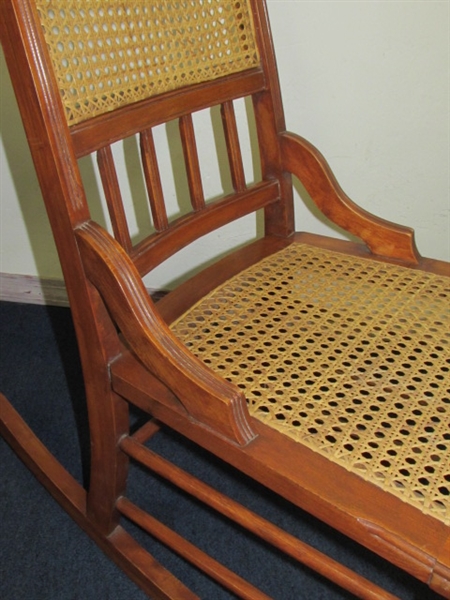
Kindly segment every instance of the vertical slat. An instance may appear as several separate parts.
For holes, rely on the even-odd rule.
[[[190,114],[181,117],[179,122],[181,139],[184,153],[188,181],[191,197],[192,206],[195,211],[199,211],[205,207],[205,201],[196,142],[192,117]]]
[[[221,105],[221,113],[229,161],[232,183],[235,191],[244,191],[246,188],[246,183],[241,151],[233,102],[229,101]]]
[[[150,129],[142,132],[140,138],[140,143],[143,167],[147,189],[154,224],[156,231],[162,231],[168,228],[169,224],[165,204],[160,175],[152,131]]]
[[[110,217],[115,238],[129,254],[132,249],[132,244],[121,194],[113,157],[112,153],[111,146],[106,146],[97,151],[97,161]]]

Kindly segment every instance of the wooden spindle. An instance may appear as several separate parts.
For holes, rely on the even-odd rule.
[[[112,153],[111,146],[108,145],[99,149],[97,153],[97,161],[104,192],[112,225],[114,235],[116,239],[129,254],[132,249],[132,244],[120,189],[116,170]]]
[[[229,101],[221,104],[221,113],[227,150],[229,160],[232,183],[235,191],[242,191],[246,189],[246,183],[241,151],[236,120],[233,102]]]
[[[192,116],[190,114],[181,117],[179,121],[181,139],[185,160],[188,182],[191,198],[191,203],[194,211],[202,210],[205,206],[205,201],[200,168]]]
[[[147,190],[153,219],[154,226],[157,231],[162,231],[168,228],[169,224],[165,205],[159,169],[156,154],[153,136],[151,129],[147,129],[140,134],[140,144],[142,161]]]

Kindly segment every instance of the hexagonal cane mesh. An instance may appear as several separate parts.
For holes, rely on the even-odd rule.
[[[67,116],[70,125],[127,104],[188,85],[207,81],[257,66],[259,62],[252,21],[247,0],[157,0],[153,2],[142,0],[38,0],[37,5],[46,39],[54,66]]]
[[[233,278],[192,308],[172,326],[177,336],[211,368],[244,390],[251,415],[288,436],[445,523],[450,524],[450,278],[330,252],[301,244],[293,244]]]

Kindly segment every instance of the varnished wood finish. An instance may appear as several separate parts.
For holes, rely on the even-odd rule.
[[[122,528],[117,526],[109,537],[96,527],[95,522],[87,517],[87,492],[55,458],[40,441],[2,394],[0,394],[0,433],[32,472],[81,528],[85,530],[107,555],[113,560],[152,598],[159,600],[198,600],[197,596],[191,592],[163,567],[147,552]]]
[[[302,181],[318,208],[331,220],[342,228],[363,240],[374,254],[391,258],[397,258],[406,262],[415,264],[420,260],[414,241],[414,234],[412,230],[383,220],[368,213],[352,202],[341,189],[329,167],[320,153],[308,142],[300,137],[286,132],[281,137],[284,167]]]
[[[136,442],[133,436],[122,439],[121,448],[129,455],[172,483],[222,514],[231,520],[252,532],[283,552],[317,572],[326,576],[336,583],[358,595],[368,598],[394,598],[391,594],[385,592],[328,557],[292,536],[231,499],[203,483],[142,445]],[[227,584],[226,580],[221,583],[233,591],[238,591]]]
[[[449,527],[249,415],[243,391],[211,370],[182,344],[169,325],[215,288],[243,270],[291,244],[302,242],[336,252],[443,275],[450,275],[449,264],[420,257],[411,230],[370,215],[345,196],[320,153],[301,137],[286,132],[274,55],[264,1],[248,0],[254,17],[254,35],[259,51],[260,66],[175,90],[123,106],[69,127],[34,0],[0,0],[0,35],[62,265],[74,319],[83,368],[92,442],[90,491],[85,491],[41,444],[4,397],[0,396],[0,432],[33,472],[84,530],[153,598],[189,599],[196,597],[162,567],[123,530],[119,522],[124,514],[158,537],[243,598],[264,598],[263,594],[196,549],[133,504],[125,496],[130,456],[291,556],[362,598],[391,598],[389,594],[209,488],[146,449],[142,444],[162,426],[170,427],[274,491],[426,583],[450,599],[450,546]],[[263,238],[228,256],[184,283],[155,305],[140,278],[197,239],[262,208],[264,215]],[[122,197],[112,144],[135,135],[139,136],[141,164],[153,225],[137,244],[133,242]],[[168,215],[152,128],[176,120],[178,124],[192,210],[172,220]],[[217,199],[205,199],[194,112],[219,108],[227,156],[225,167],[231,176],[232,192]],[[300,178],[316,206],[333,222],[362,240],[361,245],[294,231],[293,175]],[[254,110],[262,180],[247,184],[233,101],[248,98]],[[79,158],[96,153],[113,235],[92,219],[77,162]],[[148,423],[131,437],[129,430],[128,408],[131,403],[150,414]]]
[[[115,165],[112,154],[111,146],[105,146],[98,151],[97,156],[97,160],[106,200],[112,224],[113,231],[116,238],[122,246],[127,252],[131,252],[132,248],[132,244],[125,212],[122,201]]]
[[[97,225],[91,222],[77,229],[79,247],[85,259],[87,275],[101,293],[111,298],[107,305],[125,338],[140,359],[160,380],[168,385],[186,408],[190,416],[239,444],[244,444],[250,441],[254,436],[249,425],[244,396],[236,387],[212,373],[179,342],[155,310],[151,310],[151,303],[146,290],[132,262],[122,248]]]
[[[280,194],[278,181],[271,180],[266,182],[261,182],[254,185],[241,192],[227,196],[207,205],[201,212],[197,211],[176,219],[169,228],[143,240],[136,245],[132,253],[133,260],[141,275],[146,274],[162,262],[200,237],[214,231],[218,222],[222,225],[228,224],[237,219],[279,202]]]
[[[165,206],[161,180],[156,154],[155,146],[151,129],[147,129],[140,134],[140,142],[144,174],[151,208],[154,225],[157,231],[162,231],[167,229],[169,225]]]
[[[179,121],[180,127],[181,138],[184,154],[191,200],[192,206],[195,212],[199,211],[205,208],[205,200],[201,175],[193,122],[192,115],[188,114],[181,117]]]
[[[255,69],[249,72],[238,75],[231,75],[212,84],[206,83],[186,89],[182,96],[176,92],[169,92],[155,102],[151,100],[145,100],[136,105],[124,107],[114,112],[104,114],[90,121],[83,122],[71,127],[71,132],[75,153],[78,158],[90,154],[103,146],[106,140],[113,143],[136,134],[147,128],[180,118],[181,116],[235,99],[253,94],[264,89],[265,85],[264,73],[259,69]]]
[[[241,598],[248,600],[270,600],[268,596],[200,550],[195,546],[131,502],[126,498],[121,497],[118,501],[118,507],[122,514],[138,525],[145,531],[163,543],[192,564],[202,570],[208,575]]]
[[[224,102],[221,107],[221,113],[224,126],[224,130],[228,153],[230,160],[231,175],[233,186],[235,191],[244,191],[246,186],[244,169],[243,164],[238,133],[237,129],[236,120],[234,109],[232,102]]]

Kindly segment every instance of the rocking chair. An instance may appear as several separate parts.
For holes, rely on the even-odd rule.
[[[170,428],[286,499],[450,598],[449,265],[419,256],[411,229],[379,219],[358,207],[343,193],[322,156],[305,139],[286,131],[275,62],[264,0],[214,0],[104,1],[1,0],[0,37],[59,253],[75,324],[85,383],[91,442],[90,481],[86,491],[35,436],[5,397],[1,397],[1,433],[51,494],[115,562],[152,598],[191,598],[196,597],[127,532],[126,522],[132,521],[242,598],[264,598],[264,594],[166,527],[127,497],[129,462],[134,460],[297,560],[361,598],[390,598],[388,593],[157,455],[146,443],[161,427]],[[258,211],[265,218],[263,235],[198,272],[155,303],[148,291],[153,271],[204,236]],[[121,141],[138,138],[151,225],[137,237],[131,226],[115,148]],[[177,126],[190,209],[175,215],[169,210],[155,142],[155,128],[168,123]],[[207,197],[196,116],[212,109],[219,112],[226,157],[220,168],[229,180],[220,196]],[[361,241],[357,243],[294,231],[292,175],[299,179],[322,214]],[[243,160],[242,137],[235,114],[239,101],[253,110],[261,178],[250,182]],[[79,160],[95,155],[110,227],[94,219],[80,172]],[[138,429],[130,429],[130,406],[149,416]]]

